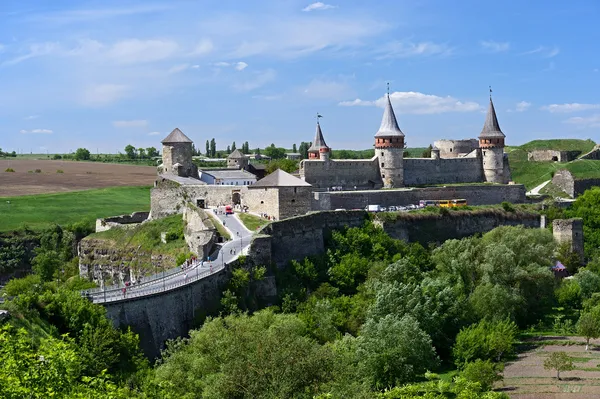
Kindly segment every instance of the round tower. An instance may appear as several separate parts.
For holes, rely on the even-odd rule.
[[[163,164],[159,167],[161,173],[169,173],[186,177],[197,177],[197,167],[192,163],[193,142],[180,129],[176,128],[161,142],[163,145],[162,158]]]
[[[312,144],[308,150],[309,159],[319,159],[323,161],[328,161],[330,154],[330,149],[325,142],[320,125],[318,119],[321,115],[317,115],[317,121],[315,137]]]
[[[500,128],[495,111],[492,99],[490,94],[490,100],[485,122],[479,138],[479,146],[481,150],[485,181],[493,183],[507,183],[507,177],[504,173],[504,156],[505,136]]]
[[[375,136],[375,150],[378,160],[380,173],[384,188],[395,188],[404,186],[403,165],[404,141],[404,134],[400,129],[397,122],[388,91],[381,126]]]

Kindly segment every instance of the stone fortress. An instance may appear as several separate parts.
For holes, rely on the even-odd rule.
[[[151,192],[151,219],[182,212],[187,201],[201,208],[230,204],[237,205],[255,213],[269,215],[277,220],[305,214],[311,211],[364,208],[367,204],[378,204],[383,206],[416,204],[421,200],[465,198],[472,205],[494,204],[506,201],[516,203],[525,201],[525,188],[521,185],[509,184],[510,172],[507,156],[504,152],[505,136],[499,125],[491,95],[484,125],[478,139],[435,141],[430,158],[404,158],[405,136],[399,126],[388,92],[380,127],[374,137],[375,156],[370,159],[331,159],[331,150],[326,143],[318,119],[314,139],[308,151],[309,159],[301,160],[297,177],[280,170],[265,177],[257,176],[257,169],[249,161],[249,157],[237,150],[228,156],[226,168],[200,170],[192,163],[192,140],[176,128],[163,141],[163,162],[158,168],[158,178]]]
[[[404,158],[405,136],[399,127],[388,92],[381,126],[375,135],[375,156],[370,160],[337,160],[330,157],[331,149],[326,145],[320,124],[317,122],[315,137],[309,151],[309,159],[300,163],[300,177],[315,188],[326,189],[332,187],[340,187],[344,189],[370,189],[462,183],[478,183],[485,182],[506,184],[510,179],[510,171],[507,157],[504,153],[505,137],[499,125],[491,96],[484,126],[478,139],[458,140],[440,140],[435,142],[431,152],[431,158]]]

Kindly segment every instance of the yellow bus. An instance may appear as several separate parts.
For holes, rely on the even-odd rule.
[[[451,199],[449,200],[422,200],[420,201],[420,205],[421,207],[432,206],[436,206],[448,208],[452,207],[456,207],[467,206],[467,202],[466,199]]]

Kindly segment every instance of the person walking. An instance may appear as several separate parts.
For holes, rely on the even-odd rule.
[[[187,273],[185,273],[184,278],[184,283],[187,283],[188,276]]]

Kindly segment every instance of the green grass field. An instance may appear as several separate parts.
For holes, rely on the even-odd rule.
[[[251,214],[243,213],[238,213],[238,216],[249,231],[255,232],[259,228],[264,226],[269,223],[269,221]]]
[[[0,197],[0,231],[8,231],[20,228],[25,225],[34,230],[46,227],[54,223],[59,224],[67,224],[83,220],[131,213],[135,211],[148,211],[150,207],[150,197],[149,193],[150,187],[115,187],[110,188],[50,194],[10,197]]]

